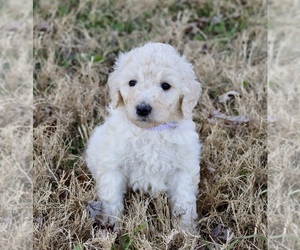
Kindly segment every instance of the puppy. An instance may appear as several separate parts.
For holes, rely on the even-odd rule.
[[[190,232],[195,232],[197,216],[196,205],[200,169],[199,165],[201,146],[192,117],[192,111],[196,104],[201,93],[201,84],[197,81],[191,64],[170,45],[159,43],[147,43],[146,45],[134,49],[127,53],[122,53],[116,61],[113,72],[109,75],[108,82],[111,97],[110,114],[103,125],[97,127],[90,138],[86,152],[86,159],[87,165],[96,181],[98,195],[102,203],[103,223],[109,223],[117,228],[119,219],[124,209],[123,198],[127,186],[131,187],[134,191],[141,190],[155,196],[160,192],[165,192],[169,195],[173,217],[182,216],[181,228]]]

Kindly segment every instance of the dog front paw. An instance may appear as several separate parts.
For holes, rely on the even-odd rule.
[[[112,232],[116,232],[117,230],[117,225],[116,221],[114,221],[110,218],[106,219],[108,220],[103,220],[99,221],[99,226],[101,230],[112,233]]]
[[[193,234],[197,234],[198,233],[197,224],[196,219],[197,221],[198,216],[195,210],[191,207],[182,207],[182,206],[178,204],[177,206],[176,203],[172,210],[174,221],[174,225],[178,227],[182,230]]]
[[[186,209],[184,209],[181,207],[175,207],[173,210],[173,215],[174,217],[178,217],[182,216],[186,214]]]

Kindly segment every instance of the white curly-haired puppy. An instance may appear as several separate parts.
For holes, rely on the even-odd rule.
[[[102,203],[103,222],[117,226],[117,222],[124,209],[123,199],[128,185],[134,190],[140,190],[155,195],[159,192],[166,192],[170,198],[173,216],[182,216],[181,228],[194,233],[196,226],[197,213],[196,204],[200,169],[199,165],[201,145],[192,120],[192,111],[198,101],[201,91],[201,84],[197,81],[193,70],[193,66],[170,45],[159,43],[147,43],[146,45],[134,49],[127,53],[121,53],[115,64],[114,70],[110,75],[108,81],[112,101],[109,115],[104,124],[96,128],[89,141],[86,153],[87,165],[97,183],[97,193]]]

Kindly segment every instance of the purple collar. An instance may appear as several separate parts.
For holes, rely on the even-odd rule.
[[[178,125],[178,123],[176,122],[168,122],[170,123],[165,123],[155,127],[149,128],[145,128],[146,130],[153,131],[162,131],[168,129],[175,129]]]

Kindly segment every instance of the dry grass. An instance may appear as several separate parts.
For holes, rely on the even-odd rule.
[[[300,249],[299,178],[299,130],[300,126],[299,107],[299,66],[300,49],[298,44],[299,38],[300,4],[298,0],[281,2],[270,1],[268,31],[269,46],[267,59],[266,3],[262,1],[218,1],[202,0],[168,1],[143,0],[139,1],[34,1],[34,24],[32,24],[32,1],[15,0],[0,3],[0,139],[0,230],[1,234],[0,245],[2,249],[20,249],[32,247],[32,232],[35,249],[267,249],[267,237],[269,249]],[[103,234],[89,215],[86,206],[88,201],[96,199],[93,180],[84,162],[85,146],[91,132],[97,124],[101,123],[107,114],[105,107],[108,103],[106,81],[108,73],[118,52],[129,49],[151,40],[171,43],[194,63],[196,72],[203,83],[204,93],[195,112],[195,121],[204,146],[201,165],[201,182],[198,202],[200,235],[188,235],[172,228],[165,194],[154,200],[148,196],[129,192],[126,198],[126,213],[120,234]],[[210,119],[212,112],[217,109],[228,115],[248,115],[251,121],[240,125],[228,125],[228,121],[212,124]],[[217,102],[217,97],[229,90],[237,90],[243,98],[232,100],[225,105]],[[34,116],[32,121],[32,84],[34,80]],[[34,62],[32,65],[32,41],[34,45]],[[217,235],[217,229],[229,236]],[[35,128],[32,145],[32,124]],[[269,178],[267,183],[267,160]],[[32,162],[34,167],[34,174],[32,178]],[[267,124],[267,114],[271,123]]]
[[[269,22],[270,26],[269,37],[270,44],[269,53],[269,85],[268,112],[271,117],[277,119],[276,125],[269,126],[268,144],[269,158],[269,180],[268,184],[269,196],[268,202],[269,206],[268,216],[269,232],[269,247],[272,249],[300,249],[300,187],[299,183],[300,177],[300,133],[300,111],[299,88],[300,48],[298,42],[300,38],[300,1],[287,1],[284,7],[278,3],[272,3],[270,10]]]
[[[34,5],[34,155],[34,244],[37,249],[213,249],[266,249],[267,225],[267,167],[267,52],[266,5],[260,1],[243,2],[235,1],[221,1],[217,3],[210,1],[125,1],[82,1],[49,1],[37,1]],[[120,234],[103,234],[90,218],[86,207],[87,201],[96,199],[93,181],[84,161],[85,146],[91,132],[97,124],[101,123],[107,114],[105,107],[108,103],[106,82],[108,73],[118,52],[130,49],[150,40],[170,43],[183,53],[194,63],[196,73],[203,83],[203,96],[196,109],[194,118],[204,147],[201,166],[201,182],[198,202],[200,235],[188,235],[172,228],[166,199],[164,195],[153,201],[151,197],[131,194],[126,197],[127,211]],[[209,116],[216,108],[228,115],[245,115],[250,117],[250,122],[239,125],[230,125],[220,121],[215,124],[209,122]],[[230,90],[236,90],[243,96],[224,105],[217,102],[217,97]],[[223,238],[213,230],[222,225],[221,232],[230,234]]]
[[[30,248],[32,245],[33,224],[32,215],[32,178],[31,174],[32,162],[32,71],[32,19],[30,13],[33,5],[28,1],[15,1],[11,2],[0,3],[0,63],[1,67],[0,72],[0,195],[0,244],[1,248],[10,249],[21,249],[25,247]],[[18,7],[19,12],[15,11]]]
[[[263,0],[243,1],[218,1],[202,0],[168,1],[145,0],[135,1],[66,1],[42,0],[34,2],[34,25],[31,19],[31,2],[18,0],[10,2],[0,8],[1,45],[0,106],[0,183],[1,197],[0,214],[1,248],[6,249],[16,249],[30,246],[34,230],[34,248],[41,249],[267,249],[267,237],[270,249],[300,249],[299,192],[299,122],[299,60],[300,50],[294,42],[299,40],[299,1],[286,1],[286,5],[270,2],[269,37],[269,57],[267,58],[267,27],[266,4]],[[96,199],[94,183],[84,161],[84,150],[90,134],[97,124],[101,123],[107,114],[105,107],[109,103],[106,82],[109,71],[118,52],[130,49],[151,40],[171,43],[194,64],[196,73],[203,83],[203,94],[195,111],[194,117],[203,146],[200,191],[198,202],[200,235],[189,235],[172,228],[165,194],[155,199],[148,196],[129,192],[126,198],[126,213],[121,231],[117,234],[104,234],[90,217],[86,207],[88,201]],[[217,109],[230,116],[245,115],[250,117],[250,121],[239,125],[228,124],[228,121],[211,124],[210,115]],[[218,96],[230,90],[236,90],[243,97],[232,100],[225,105],[217,102]],[[32,121],[32,77],[34,84],[34,116]],[[276,121],[268,126],[267,115],[276,115]],[[31,178],[31,165],[33,161],[35,175]],[[215,232],[221,227],[220,231],[228,235],[223,237]],[[32,68],[32,25],[34,47]],[[267,182],[267,162],[269,162],[269,181]],[[32,155],[32,122],[34,126]]]

